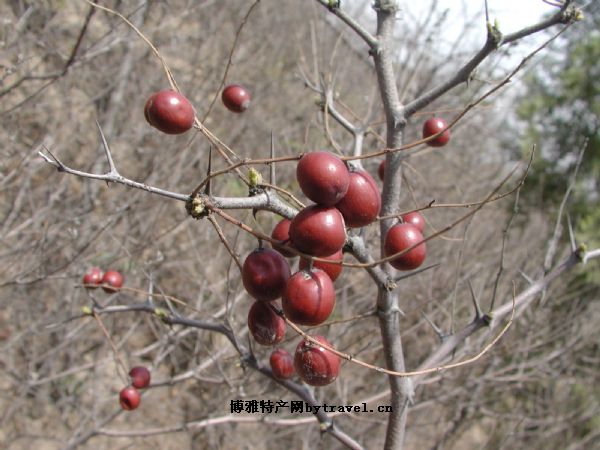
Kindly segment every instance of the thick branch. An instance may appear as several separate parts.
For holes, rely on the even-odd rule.
[[[468,81],[470,76],[479,64],[498,48],[505,45],[551,27],[558,24],[567,24],[576,19],[567,12],[567,8],[565,7],[549,18],[540,22],[539,23],[503,37],[498,32],[494,34],[492,25],[488,24],[488,36],[486,42],[476,55],[447,80],[406,105],[406,117],[409,117],[429,104],[447,92],[460,84]]]

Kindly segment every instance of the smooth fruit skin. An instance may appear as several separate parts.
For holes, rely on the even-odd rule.
[[[384,240],[384,252],[386,257],[402,251],[420,242],[423,242],[401,256],[389,261],[391,265],[398,270],[412,270],[418,268],[424,262],[426,255],[426,245],[423,241],[423,236],[419,229],[413,225],[408,223],[400,223],[390,228]]]
[[[138,389],[142,389],[147,387],[150,383],[151,376],[149,371],[146,367],[140,366],[136,366],[131,369],[129,373],[132,382],[132,386]]]
[[[248,326],[251,333],[255,340],[258,344],[268,346],[277,344],[283,339],[286,329],[286,324],[285,320],[274,312],[267,303],[257,301],[251,307],[248,314]]]
[[[300,160],[297,166],[296,171],[297,180],[303,193],[311,200],[320,205],[332,206],[339,202],[344,196],[348,189],[350,178],[349,172],[345,164],[335,155],[329,152],[323,151],[316,151],[305,154]]]
[[[106,292],[111,293],[115,292],[121,288],[123,284],[124,279],[120,272],[113,270],[109,270],[104,273],[102,280],[102,289]]]
[[[294,357],[294,366],[296,371],[303,381],[312,386],[323,386],[329,384],[335,380],[339,374],[340,362],[340,358],[335,354],[305,339],[300,342],[296,349]],[[334,347],[322,336],[320,335],[310,336],[321,343],[330,347]]]
[[[222,101],[227,108],[233,112],[237,113],[241,113],[245,111],[249,106],[251,102],[251,96],[249,92],[243,86],[236,84],[226,86],[222,92]]]
[[[427,138],[436,134],[440,132],[446,128],[447,124],[444,119],[436,117],[428,119],[424,124],[423,129],[423,138]],[[441,147],[447,144],[450,138],[450,130],[446,130],[439,136],[427,142],[427,145],[434,147]]]
[[[256,300],[267,302],[280,298],[284,291],[288,280],[291,274],[288,262],[280,253],[275,250],[267,248],[258,248],[249,254],[244,263],[242,269],[242,278],[243,284],[247,292]]]
[[[350,173],[350,181],[347,193],[340,202],[336,204],[336,208],[341,212],[344,218],[346,226],[356,228],[368,225],[376,220],[381,208],[381,194],[374,179],[366,171],[356,171]]]
[[[132,386],[128,386],[121,390],[119,396],[120,404],[123,410],[132,410],[136,409],[139,405],[141,400],[141,395],[137,389]]]
[[[269,360],[272,372],[276,379],[288,379],[292,377],[295,373],[293,358],[290,353],[283,349],[277,349],[272,352]]]
[[[386,162],[384,159],[380,164],[378,168],[378,176],[382,182],[383,180],[384,182],[385,170]]]
[[[329,316],[333,310],[335,305],[335,290],[331,278],[323,271],[319,269],[313,269],[312,271],[302,270],[295,273],[289,280],[284,294],[282,300],[282,305],[285,316],[294,323],[301,325],[314,326],[323,323]]]
[[[100,268],[96,267],[91,267],[88,271],[83,277],[82,281],[86,289],[94,289],[98,287],[102,283],[103,273]]]
[[[341,273],[343,269],[343,265],[333,264],[328,263],[321,261],[313,261],[313,267],[325,271],[332,281],[334,281],[338,278]],[[329,260],[338,261],[343,260],[343,253],[341,249],[339,251],[331,255],[322,257]],[[299,269],[302,270],[306,269],[309,265],[309,260],[301,257],[299,264]]]
[[[280,221],[277,224],[274,228],[271,234],[271,238],[280,241],[283,245],[291,246],[291,242],[289,236],[289,230],[291,221],[285,218]],[[297,256],[297,255],[287,250],[281,245],[273,244],[274,248],[278,251],[284,256],[289,258]]]
[[[333,254],[342,249],[346,239],[345,223],[342,215],[337,208],[317,205],[311,205],[301,210],[291,222],[289,231],[289,235],[294,247],[304,253],[314,256],[327,256]]]
[[[186,132],[193,126],[195,117],[195,112],[189,100],[179,93],[172,90],[162,90],[150,96],[145,105],[144,111],[145,117],[150,125],[167,134],[180,134]]]
[[[401,216],[402,222],[409,223],[413,225],[418,228],[421,233],[423,233],[425,226],[425,221],[423,216],[418,211],[414,211]]]

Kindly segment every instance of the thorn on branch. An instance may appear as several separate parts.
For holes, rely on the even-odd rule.
[[[518,269],[518,273],[531,285],[535,284],[534,283],[534,280],[522,271],[523,270]]]
[[[483,316],[478,300],[474,292],[474,290],[471,282],[469,279],[468,283],[471,295],[475,310],[475,320],[480,320]]]
[[[442,342],[447,338],[447,335],[431,320],[429,318],[425,313],[422,313],[423,317],[432,328],[436,334],[441,343]]]

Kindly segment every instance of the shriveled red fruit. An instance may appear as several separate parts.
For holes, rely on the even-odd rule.
[[[429,119],[424,123],[423,130],[423,138],[427,138],[436,134],[440,132],[446,128],[447,124],[444,119],[438,117],[434,117]],[[434,147],[441,147],[447,144],[450,138],[450,130],[448,129],[441,134],[437,137],[427,142],[427,145]]]
[[[381,181],[384,181],[385,171],[386,162],[384,159],[380,164],[378,168],[378,175]]]
[[[340,360],[339,356],[304,338],[297,346],[294,357],[294,367],[301,379],[310,385],[317,386],[323,386],[329,384],[335,380],[339,374],[340,364]],[[332,347],[332,345],[321,335],[310,336],[320,343]]]
[[[332,153],[324,151],[316,151],[305,154],[298,163],[296,170],[297,180],[303,193],[311,200],[320,205],[332,206],[339,202],[347,192],[350,179],[348,169],[342,160]]]
[[[375,221],[380,211],[381,205],[381,194],[373,178],[367,172],[361,171],[350,172],[350,181],[348,190],[345,196],[336,204],[336,208],[342,213],[346,226],[351,227],[363,227]]]
[[[88,272],[84,274],[82,281],[86,289],[94,289],[98,287],[102,282],[103,274],[100,268],[96,267],[93,267],[88,270]]]
[[[193,126],[195,117],[195,112],[193,107],[189,100],[181,94],[172,90],[162,90],[150,96],[145,105],[144,112],[145,117],[150,125],[167,134],[180,134],[186,132]]]
[[[399,270],[412,270],[417,268],[424,262],[426,255],[426,245],[423,241],[423,236],[419,229],[413,225],[408,223],[400,223],[390,228],[384,240],[384,252],[386,257],[401,252],[416,244],[418,245],[402,255],[390,261],[391,266]]]
[[[131,369],[129,373],[132,382],[132,386],[138,389],[142,389],[147,387],[150,383],[151,376],[149,371],[146,367],[142,366],[136,366]]]
[[[425,226],[425,222],[424,218],[420,212],[416,211],[412,211],[414,212],[407,213],[401,216],[402,222],[409,223],[413,225],[417,228],[423,233]]]
[[[227,108],[233,112],[240,113],[245,111],[249,107],[251,100],[251,96],[248,90],[244,87],[238,84],[233,84],[225,87],[222,93],[222,100],[224,104]]]
[[[268,346],[273,345],[281,341],[285,335],[286,327],[285,320],[274,312],[267,303],[256,301],[251,307],[248,314],[248,326],[251,333],[257,343]]]
[[[132,410],[136,409],[139,405],[141,400],[141,395],[139,391],[133,386],[128,386],[120,391],[119,398],[120,404],[123,410]]]
[[[271,234],[271,237],[276,240],[281,241],[282,244],[286,245],[291,246],[291,242],[289,236],[289,230],[291,221],[285,218],[280,221],[277,224],[274,228]],[[281,253],[284,257],[295,257],[295,254],[287,250],[281,245],[273,244],[274,248]]]
[[[120,272],[113,270],[109,270],[104,273],[102,280],[102,289],[106,292],[110,293],[115,292],[121,288],[124,280],[122,275]]]
[[[242,270],[242,278],[243,284],[246,290],[251,296],[257,300],[267,302],[272,301],[280,297],[283,293],[291,273],[288,262],[280,253],[275,250],[266,248],[258,248],[251,252],[244,262]]]
[[[345,225],[343,217],[337,208],[318,205],[311,205],[301,210],[291,222],[289,231],[289,235],[294,247],[303,252],[315,256],[328,256],[342,249],[346,239]]]
[[[293,322],[300,325],[314,326],[323,323],[329,316],[333,310],[335,305],[335,290],[331,278],[323,271],[319,269],[314,269],[310,271],[304,270],[296,272],[289,280],[282,299],[282,306],[286,317]]]
[[[271,353],[270,360],[270,364],[272,372],[275,377],[279,379],[289,379],[295,374],[293,359],[290,353],[283,349],[276,349]]]
[[[342,265],[335,264],[331,264],[323,261],[318,261],[314,260],[313,263],[313,267],[320,269],[326,272],[333,282],[338,278],[341,273],[343,269]],[[323,257],[323,258],[334,261],[338,261],[343,260],[343,253],[340,249],[339,251],[331,255]],[[299,269],[301,270],[306,269],[309,265],[309,260],[301,257],[299,264]]]

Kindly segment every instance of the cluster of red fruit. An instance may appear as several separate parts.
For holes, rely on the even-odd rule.
[[[82,280],[83,284],[86,289],[95,289],[101,286],[104,291],[108,293],[112,293],[115,292],[122,287],[124,279],[121,273],[115,270],[109,270],[103,273],[101,269],[97,267],[92,267],[84,275]]]
[[[283,339],[286,326],[284,319],[268,304],[282,297],[282,309],[288,319],[300,325],[316,326],[327,320],[335,305],[335,290],[332,283],[341,274],[342,266],[317,261],[312,264],[302,257],[299,271],[293,275],[284,256],[292,257],[291,247],[309,255],[336,261],[342,260],[342,249],[346,240],[346,227],[363,227],[377,220],[381,205],[380,191],[372,177],[364,170],[350,170],[341,159],[329,152],[317,151],[302,156],[297,167],[297,180],[303,192],[314,204],[302,209],[293,220],[282,219],[272,232],[272,238],[282,242],[275,250],[260,247],[252,252],[243,263],[242,277],[245,288],[256,301],[248,312],[248,326],[256,342],[262,345],[275,345]],[[305,382],[315,385],[325,385],[335,380],[339,372],[339,357],[308,340],[303,340],[298,346],[293,360],[287,351],[279,348],[272,353],[270,360],[274,376],[284,379],[293,376],[294,369]],[[191,104],[183,95],[171,90],[163,90],[154,94],[147,100],[144,110],[145,117],[149,124],[167,134],[183,134],[192,127],[195,119],[195,112]],[[425,258],[426,250],[422,233],[424,226],[423,217],[418,213],[414,213],[389,230],[384,242],[384,251],[387,257],[417,245],[389,263],[398,270],[411,270],[420,266]],[[245,111],[250,104],[250,94],[241,85],[229,85],[222,91],[222,101],[227,108],[238,113]],[[423,133],[426,138],[443,131],[446,125],[442,119],[434,118],[425,123]],[[448,142],[449,134],[448,129],[427,143],[433,146],[441,146]],[[323,336],[314,336],[315,341],[330,345]],[[383,162],[379,169],[379,175],[383,179],[385,167]]]
[[[329,152],[318,151],[305,154],[298,163],[296,174],[299,185],[304,194],[315,203],[304,208],[292,220],[282,219],[273,230],[271,237],[281,243],[274,246],[276,250],[259,247],[245,259],[242,271],[243,283],[247,291],[256,301],[247,313],[249,330],[258,344],[270,346],[282,341],[286,328],[285,320],[268,304],[281,298],[283,312],[288,319],[299,325],[316,326],[326,321],[335,307],[335,290],[333,283],[342,271],[342,265],[316,261],[312,265],[306,258],[301,258],[298,272],[292,275],[286,257],[294,257],[293,248],[309,255],[338,262],[343,259],[342,249],[346,240],[346,227],[354,228],[368,225],[377,219],[381,205],[381,194],[373,178],[366,171],[349,169],[341,159]],[[295,370],[306,383],[319,386],[331,383],[339,375],[340,357],[309,340],[305,339],[298,344],[294,357],[282,349],[275,349],[269,358],[274,377],[285,379],[293,376]],[[402,222],[391,228],[385,240],[385,255],[392,255],[413,248],[391,261],[392,266],[401,270],[411,270],[420,266],[425,258],[426,251],[423,239],[424,219],[417,211],[402,217]],[[331,346],[323,336],[312,336],[319,343]]]
[[[145,389],[150,383],[150,373],[147,368],[140,366],[136,366],[131,369],[129,373],[131,384],[120,391],[119,399],[122,409],[127,410],[131,410],[135,409],[139,406],[141,399],[141,395],[138,389]]]
[[[193,106],[186,97],[175,91],[171,90],[162,90],[151,95],[145,104],[144,113],[146,120],[150,125],[167,134],[181,134],[187,131],[193,126],[195,118],[195,112]],[[230,110],[237,113],[243,112],[249,107],[251,99],[250,93],[241,85],[233,84],[224,88],[221,97],[224,105]]]

